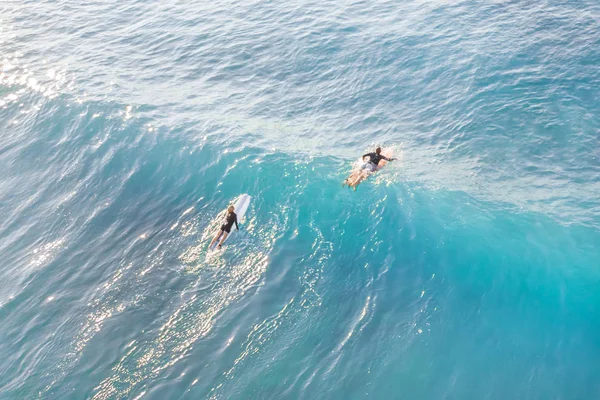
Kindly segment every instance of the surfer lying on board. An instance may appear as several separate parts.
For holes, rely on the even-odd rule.
[[[381,168],[387,163],[397,159],[391,157],[393,151],[389,148],[384,151],[382,151],[381,147],[377,147],[375,152],[366,154],[361,157],[362,164],[357,168],[355,168],[347,179],[343,183],[343,185],[347,185],[355,190],[356,190],[357,186],[369,176]]]
[[[234,212],[234,206],[230,205],[227,210],[227,214],[225,220],[216,236],[213,238],[209,246],[210,249],[213,244],[220,239],[219,243],[218,248],[221,248],[222,244],[230,232],[234,222],[236,226],[236,230],[239,230],[239,228],[237,220],[237,216]]]
[[[377,168],[380,161],[383,160],[390,162],[396,160],[395,158],[389,158],[381,154],[381,147],[377,147],[374,153],[368,153],[362,156],[363,162],[367,156],[369,158],[368,162],[364,163],[361,167],[362,170],[366,169],[370,172],[374,172]]]

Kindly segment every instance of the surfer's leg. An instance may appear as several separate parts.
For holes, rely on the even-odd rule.
[[[212,240],[209,246],[209,250],[215,242],[219,240],[220,236],[224,233],[223,230],[219,230],[219,231]]]
[[[353,180],[351,184],[351,186],[355,186],[354,187],[360,183],[364,178],[365,174],[361,171],[362,172],[357,173]]]
[[[222,231],[222,236],[218,246],[219,248],[223,245],[222,244],[227,237],[228,236],[228,232],[224,231]]]

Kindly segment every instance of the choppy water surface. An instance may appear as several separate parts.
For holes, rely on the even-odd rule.
[[[488,2],[460,1],[282,2],[106,2],[2,2],[0,10],[0,399],[186,399],[211,398],[586,399],[599,398],[600,316],[600,6],[596,1]],[[244,191],[254,197],[242,230],[221,255],[205,253],[217,213]],[[392,146],[400,159],[354,192],[340,186],[356,157],[379,143]]]

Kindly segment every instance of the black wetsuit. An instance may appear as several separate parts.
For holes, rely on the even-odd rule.
[[[233,211],[232,213],[228,213],[226,217],[224,222],[221,227],[221,230],[226,232],[229,233],[234,223],[235,223],[236,227],[236,229],[239,229],[237,221],[237,216]]]
[[[378,166],[379,163],[382,159],[387,161],[391,161],[392,160],[380,154],[374,152],[372,153],[368,153],[362,156],[364,160],[364,157],[369,157],[369,162],[376,166]]]

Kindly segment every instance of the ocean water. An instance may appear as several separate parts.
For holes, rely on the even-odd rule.
[[[591,0],[493,1],[228,1],[8,1],[0,2],[0,399],[541,399],[598,399],[600,390],[600,3]],[[245,222],[221,253],[207,254],[206,249],[221,209],[243,192],[254,197]],[[399,159],[353,191],[340,186],[358,156],[379,144],[392,147]]]

